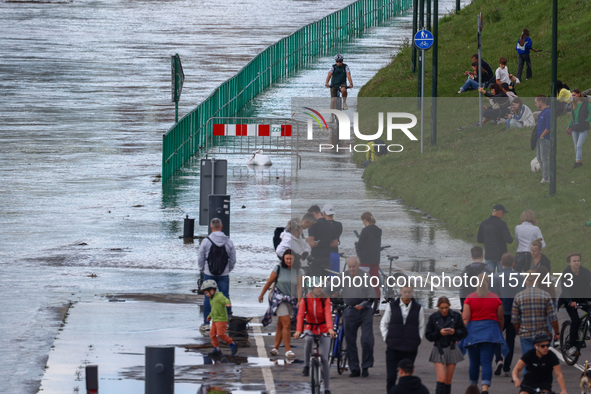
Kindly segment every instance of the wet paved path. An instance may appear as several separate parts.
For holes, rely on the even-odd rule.
[[[229,393],[302,393],[309,392],[309,380],[301,376],[303,349],[303,341],[291,342],[297,357],[293,363],[287,363],[284,357],[270,358],[267,353],[273,346],[274,325],[264,328],[254,320],[250,327],[249,346],[240,348],[236,357],[226,356],[216,364],[205,356],[210,350],[208,337],[203,337],[198,330],[198,298],[192,295],[187,296],[160,294],[135,296],[121,294],[114,296],[102,297],[94,302],[79,303],[70,308],[65,323],[54,344],[42,386],[42,393],[82,392],[84,388],[84,365],[98,364],[100,393],[144,393],[144,346],[175,346],[175,394],[202,393],[213,387]],[[331,393],[384,393],[386,379],[385,350],[379,331],[379,317],[374,317],[375,361],[369,377],[350,378],[346,375],[339,376],[335,369],[331,370]],[[433,344],[423,340],[414,371],[434,394],[435,378],[433,365],[427,361]],[[452,393],[463,393],[468,384],[468,357],[456,367],[452,389]],[[566,378],[568,393],[578,392],[579,369],[561,364]],[[494,376],[490,393],[511,393],[516,391],[509,378]],[[515,352],[520,353],[520,346],[517,340]],[[261,316],[260,309],[252,316]]]

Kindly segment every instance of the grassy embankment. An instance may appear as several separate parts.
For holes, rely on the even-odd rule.
[[[443,221],[453,235],[475,243],[479,223],[490,214],[493,204],[502,203],[510,212],[504,217],[512,233],[522,211],[528,208],[534,210],[547,243],[544,253],[551,259],[554,272],[561,272],[565,265],[565,256],[574,251],[582,252],[584,265],[591,268],[591,228],[584,225],[591,217],[591,139],[583,146],[583,167],[573,170],[574,158],[573,140],[565,132],[568,116],[558,118],[557,141],[557,180],[555,197],[548,197],[548,184],[540,184],[541,174],[530,172],[529,162],[536,154],[529,149],[530,128],[503,132],[504,126],[495,125],[457,130],[459,116],[452,112],[446,112],[442,101],[439,112],[440,117],[448,117],[447,121],[439,121],[437,146],[431,147],[427,125],[424,155],[420,153],[419,143],[405,143],[403,152],[386,155],[364,171],[364,177],[369,184],[380,186],[412,206],[417,207]],[[520,97],[534,97],[539,94],[550,95],[551,61],[551,2],[543,0],[476,0],[459,14],[445,17],[439,23],[439,97],[458,97],[456,92],[466,79],[462,71],[470,69],[470,56],[476,52],[476,17],[480,11],[484,16],[484,29],[482,37],[483,58],[488,61],[494,71],[498,66],[497,59],[502,56],[509,59],[508,68],[511,73],[516,73],[517,57],[514,47],[522,28],[529,28],[536,49],[543,49],[539,54],[532,53],[534,77],[517,88]],[[591,8],[583,0],[560,0],[559,5],[558,78],[573,88],[591,89],[591,32],[587,23],[591,18]],[[410,72],[411,48],[407,46],[394,60],[361,89],[359,97],[416,97],[416,75]],[[463,93],[461,97],[473,97],[468,105],[451,104],[455,99],[442,99],[459,113],[469,108],[474,114],[478,109],[475,91]],[[426,71],[425,96],[431,96],[431,50],[426,55]],[[355,160],[360,163],[364,157],[356,154]],[[515,241],[508,250],[515,253]],[[470,123],[474,123],[477,119],[473,114]],[[528,105],[535,110],[530,99]]]

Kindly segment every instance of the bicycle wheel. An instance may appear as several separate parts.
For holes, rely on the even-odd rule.
[[[320,394],[321,385],[320,376],[320,361],[316,358],[312,358],[310,364],[311,391],[312,394]]]
[[[346,344],[344,340],[345,339],[343,339],[340,346],[339,355],[337,361],[337,371],[339,375],[341,375],[348,369],[347,366],[347,357]]]
[[[574,365],[578,360],[579,356],[578,351],[575,355],[569,356],[568,353],[570,346],[570,335],[571,321],[565,321],[562,325],[561,329],[560,338],[560,350],[566,364],[570,365]]]

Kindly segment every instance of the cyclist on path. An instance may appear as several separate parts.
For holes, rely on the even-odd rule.
[[[338,90],[340,90],[343,100],[343,104],[342,109],[347,111],[348,107],[346,103],[347,95],[347,87],[352,89],[353,84],[349,67],[347,64],[343,63],[344,57],[340,54],[335,55],[335,64],[332,65],[329,71],[326,79],[325,86],[331,88],[331,109],[336,108],[336,101]],[[349,85],[346,84],[348,78]]]

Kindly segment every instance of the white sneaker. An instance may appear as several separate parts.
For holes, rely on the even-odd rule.
[[[199,332],[209,332],[210,330],[210,325],[206,323],[205,323],[201,325],[199,330],[201,331]]]
[[[548,179],[544,179],[544,178],[539,182],[542,183],[549,183],[549,180]]]
[[[348,110],[348,107],[346,103],[343,103],[343,110]]]

